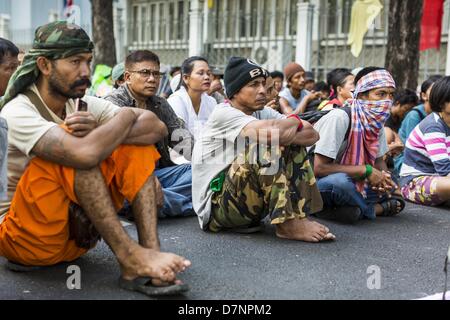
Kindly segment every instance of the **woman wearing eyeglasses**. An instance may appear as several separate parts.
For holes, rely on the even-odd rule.
[[[212,77],[208,62],[204,57],[194,56],[185,60],[181,67],[181,81],[176,91],[169,97],[168,101],[171,106],[179,118],[185,122],[187,127],[196,140],[199,136],[204,125],[217,104],[216,100],[208,95],[209,90],[211,85]]]

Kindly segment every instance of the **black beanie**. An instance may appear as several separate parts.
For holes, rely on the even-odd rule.
[[[240,57],[231,57],[228,64],[225,69],[224,80],[226,94],[229,100],[243,87],[248,83],[254,79],[258,77],[262,77],[267,78],[268,72],[255,62],[249,59]]]

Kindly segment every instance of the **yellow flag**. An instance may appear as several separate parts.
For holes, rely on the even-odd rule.
[[[214,7],[214,0],[208,0],[208,8],[211,9]]]
[[[359,57],[363,47],[363,41],[366,34],[369,28],[373,23],[375,19],[380,13],[383,7],[379,0],[356,0],[352,8],[351,21],[349,34],[348,39],[348,44],[351,45],[351,52],[354,57]]]

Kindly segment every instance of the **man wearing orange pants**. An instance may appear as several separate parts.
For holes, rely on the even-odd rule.
[[[152,112],[133,108],[120,108],[109,102],[84,95],[85,90],[90,86],[90,68],[93,45],[86,33],[80,27],[59,21],[38,28],[32,50],[25,56],[23,64],[12,77],[1,106],[3,117],[7,120],[9,129],[8,164],[8,201],[1,203],[0,220],[0,255],[9,259],[9,265],[20,266],[47,266],[76,259],[94,245],[95,241],[86,246],[72,232],[78,226],[92,225],[111,248],[119,263],[122,273],[120,283],[122,287],[153,295],[181,293],[188,288],[175,278],[190,265],[189,261],[177,255],[160,252],[157,230],[157,208],[159,183],[153,174],[156,162],[160,156],[153,144],[167,135],[167,128]],[[138,232],[139,244],[132,240],[121,225],[116,213],[125,199],[131,202]],[[87,216],[89,224],[78,223],[80,216]],[[85,233],[92,234],[91,226]]]

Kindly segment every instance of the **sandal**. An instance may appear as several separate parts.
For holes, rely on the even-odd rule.
[[[382,206],[383,210],[381,216],[386,217],[391,217],[396,215],[403,211],[405,207],[406,203],[404,199],[399,195],[393,194],[389,199],[379,204]],[[398,203],[400,203],[400,210],[398,207]]]
[[[264,229],[264,225],[261,223],[257,224],[256,224],[248,226],[235,228],[229,229],[224,229],[224,231],[235,232],[233,233],[244,234],[251,234],[260,232]]]
[[[127,290],[139,292],[145,294],[149,296],[163,296],[178,295],[183,293],[189,291],[189,286],[186,284],[170,284],[166,286],[156,286],[152,284],[152,279],[148,277],[139,277],[133,280],[126,280],[121,277],[119,280],[119,287]]]
[[[10,261],[11,260],[8,260],[5,265],[6,269],[7,269],[14,272],[18,272],[22,273],[35,271],[43,269],[45,267],[39,266],[30,266],[24,265]]]

